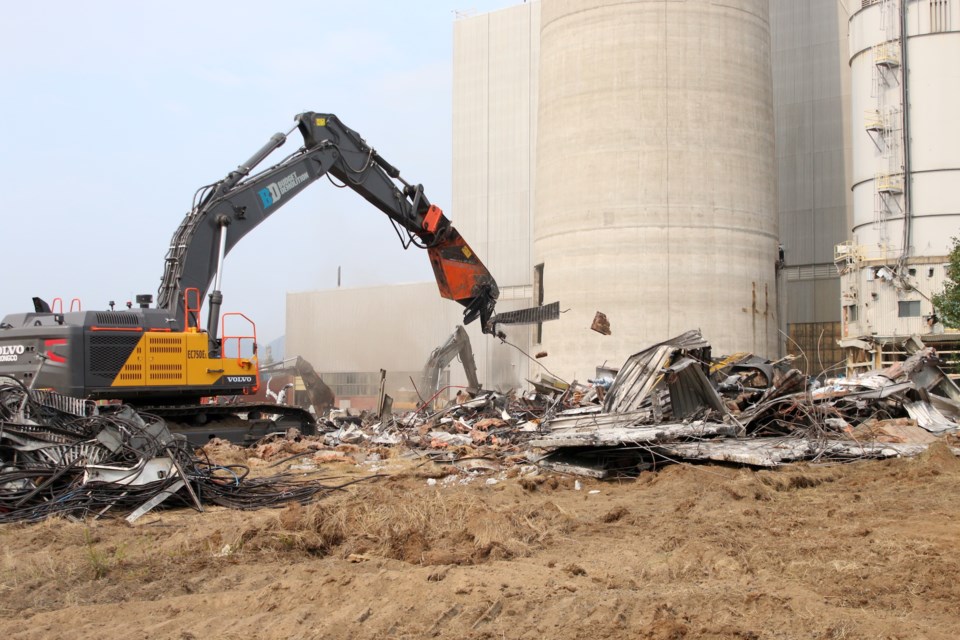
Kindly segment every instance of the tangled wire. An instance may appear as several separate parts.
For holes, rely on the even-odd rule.
[[[267,478],[247,479],[249,469],[242,465],[219,465],[195,455],[185,438],[172,434],[160,417],[136,412],[128,406],[97,407],[91,403],[47,392],[31,391],[17,381],[4,378],[0,380],[0,523],[34,522],[55,516],[75,518],[137,516],[156,506],[190,506],[202,511],[205,504],[247,510],[278,506],[291,502],[304,503],[367,478],[335,485],[315,481],[303,482],[282,474]]]

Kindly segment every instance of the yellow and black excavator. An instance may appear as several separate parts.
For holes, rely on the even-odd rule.
[[[439,208],[428,201],[421,185],[408,183],[378,152],[332,114],[308,112],[296,115],[294,129],[273,135],[267,144],[223,179],[198,190],[192,207],[176,231],[171,242],[155,308],[151,295],[137,295],[137,305],[126,310],[66,311],[34,297],[34,312],[7,315],[0,325],[0,376],[12,377],[30,389],[50,389],[75,398],[123,402],[163,417],[188,433],[195,443],[215,434],[237,440],[254,437],[248,417],[281,412],[308,432],[313,419],[302,409],[272,405],[209,402],[210,398],[251,395],[259,385],[255,324],[241,313],[220,313],[223,297],[220,287],[225,255],[249,232],[310,185],[325,175],[352,189],[390,218],[405,248],[411,245],[426,249],[441,295],[463,305],[465,323],[480,319],[485,333],[495,333],[494,310],[499,291],[494,278]],[[252,173],[270,154],[285,143],[295,128],[301,133],[303,146],[276,164]],[[200,309],[209,290],[206,326],[201,326]]]

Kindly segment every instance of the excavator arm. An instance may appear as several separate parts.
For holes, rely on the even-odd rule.
[[[321,415],[329,409],[333,407],[335,398],[333,392],[316,371],[310,362],[301,357],[296,357],[265,365],[260,365],[260,374],[268,376],[269,385],[269,376],[283,374],[292,374],[301,378],[308,399],[317,415]]]
[[[484,333],[494,333],[493,314],[499,291],[494,278],[439,208],[429,202],[420,184],[414,185],[402,179],[398,170],[386,161],[355,132],[333,115],[309,112],[296,116],[296,127],[303,139],[303,146],[278,163],[255,174],[250,173],[287,140],[289,134],[277,133],[253,156],[224,179],[199,191],[195,204],[175,232],[166,259],[165,268],[158,295],[157,306],[168,311],[181,328],[199,327],[199,319],[188,313],[197,305],[188,301],[187,290],[195,290],[197,301],[211,289],[207,330],[212,343],[216,341],[222,295],[220,289],[224,258],[239,240],[313,182],[326,175],[349,187],[389,217],[407,238],[406,246],[413,244],[427,250],[441,296],[463,304],[466,324],[480,317]]]
[[[430,398],[438,392],[441,371],[456,357],[460,358],[466,375],[469,391],[476,393],[480,391],[480,385],[477,375],[477,369],[469,337],[463,326],[458,325],[455,330],[444,343],[433,350],[423,368],[421,376],[420,394],[426,398]]]

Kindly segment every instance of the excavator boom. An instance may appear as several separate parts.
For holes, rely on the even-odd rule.
[[[182,327],[199,327],[199,318],[191,317],[185,291],[196,290],[201,298],[212,286],[207,333],[215,340],[221,296],[218,285],[224,257],[239,240],[313,182],[326,175],[353,190],[390,218],[405,239],[405,246],[412,244],[426,249],[442,296],[464,305],[465,323],[480,317],[486,333],[493,333],[492,319],[499,290],[492,275],[438,207],[430,203],[421,186],[404,181],[399,171],[334,115],[308,112],[295,116],[296,126],[303,139],[303,146],[282,161],[251,176],[251,172],[288,139],[286,134],[278,133],[252,157],[221,181],[207,187],[174,234],[168,254],[158,296],[158,307],[172,312]]]

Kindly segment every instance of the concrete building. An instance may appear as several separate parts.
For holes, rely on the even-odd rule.
[[[834,246],[847,240],[851,225],[852,197],[849,188],[851,172],[850,83],[846,26],[849,18],[843,4],[833,0],[770,0],[773,59],[773,85],[776,134],[778,204],[783,261],[779,273],[782,344],[781,353],[800,357],[797,366],[808,372],[836,371],[842,365],[845,356],[837,341],[841,336],[840,307],[840,278],[834,263]]]
[[[960,224],[960,98],[960,0],[865,0],[849,18],[849,56],[852,79],[853,163],[853,221],[851,242],[837,247],[837,265],[842,270],[843,340],[852,370],[883,366],[904,357],[903,341],[914,333],[946,353],[957,352],[957,334],[944,333],[936,318],[930,297],[944,288],[947,255]]]

